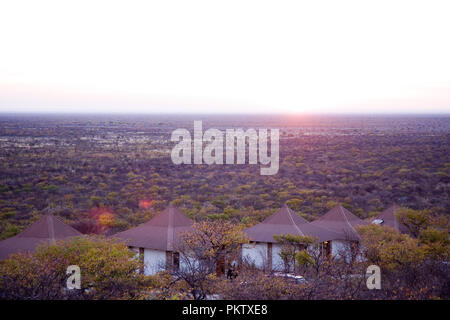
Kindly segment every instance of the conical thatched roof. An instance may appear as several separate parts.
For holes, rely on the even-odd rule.
[[[404,233],[408,233],[408,229],[398,221],[398,219],[396,216],[397,211],[401,208],[398,205],[394,204],[393,205],[389,207],[382,212],[375,218],[372,221],[372,223],[377,224],[384,226],[388,226],[393,228],[398,231]]]
[[[5,240],[0,241],[0,259],[4,259],[13,253],[32,251],[39,245],[44,244],[50,244],[58,240],[83,235],[79,232],[51,214],[50,214],[41,217],[34,223],[17,235]]]
[[[295,235],[309,236],[317,238],[321,241],[327,241],[336,238],[338,235],[331,230],[324,229],[318,226],[313,225],[303,218],[289,209],[287,205],[284,205],[283,207],[260,223],[244,230],[251,241],[271,243],[275,243],[274,235],[290,234]]]
[[[338,205],[330,210],[324,215],[312,222],[311,224],[333,231],[340,236],[334,240],[359,240],[360,238],[355,229],[355,227],[362,225],[367,225],[367,222],[359,218],[346,209],[340,205]]]
[[[128,246],[153,249],[164,251],[173,251],[179,236],[181,233],[190,229],[194,222],[183,214],[176,208],[171,206],[170,206],[147,222],[136,227],[113,235],[112,237],[124,240]]]

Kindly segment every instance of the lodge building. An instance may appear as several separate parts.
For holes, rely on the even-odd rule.
[[[180,237],[181,233],[185,232],[190,230],[194,222],[183,214],[176,208],[171,205],[150,220],[134,228],[116,234],[112,237],[123,240],[129,247],[139,255],[144,262],[144,274],[149,275],[157,273],[165,269],[174,268],[180,268],[180,258],[175,249]],[[181,263],[184,261],[181,258]]]
[[[274,237],[276,235],[289,234],[297,236],[310,236],[316,238],[326,246],[326,242],[336,238],[339,235],[333,231],[317,226],[313,225],[299,215],[295,213],[286,205],[260,223],[244,230],[244,232],[251,242],[243,246],[242,253],[243,260],[265,270],[272,271],[279,271],[284,270],[284,263],[281,258],[280,254],[281,250],[281,245],[277,243]]]
[[[275,235],[289,234],[294,235],[309,236],[318,240],[321,244],[320,250],[327,256],[339,257],[342,256],[347,259],[350,259],[351,255],[346,253],[359,241],[359,237],[354,227],[368,223],[360,219],[341,206],[339,205],[328,212],[322,217],[313,222],[309,222],[284,205],[283,207],[260,223],[245,230],[244,231],[250,240],[250,244],[243,246],[242,255],[244,260],[260,268],[270,271],[281,271],[286,269],[280,255],[281,249],[281,245],[276,242],[274,238]]]
[[[369,224],[369,222],[362,220],[340,205],[333,208],[324,215],[310,223],[292,210],[285,204],[284,206],[260,223],[243,230],[251,242],[242,246],[241,260],[265,271],[282,271],[286,269],[280,254],[282,247],[274,238],[275,235],[289,234],[294,235],[309,236],[317,239],[321,244],[319,249],[327,256],[348,259],[357,258],[361,249],[359,245],[360,239],[355,227]],[[145,267],[141,271],[147,275],[151,275],[170,268],[182,268],[183,261],[176,250],[181,234],[192,229],[194,221],[187,217],[176,208],[171,205],[148,221],[138,226],[111,236],[122,241],[142,259]],[[0,242],[0,259],[6,259],[12,253],[34,251],[38,245],[55,243],[55,241],[83,235],[52,215],[43,215],[41,218],[17,235]],[[405,228],[399,223],[396,214],[399,208],[394,204],[370,222],[394,228],[400,232],[406,232]]]

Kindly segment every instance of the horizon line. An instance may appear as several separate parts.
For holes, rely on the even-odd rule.
[[[97,111],[79,111],[81,112],[73,111],[4,111],[0,110],[0,115],[111,115],[154,115],[152,116],[161,115],[171,116],[182,115],[189,115],[196,116],[194,115],[228,116],[226,115],[235,116],[239,115],[268,116],[364,116],[412,116],[450,116],[450,111],[446,112],[428,112],[422,111],[400,112],[367,112],[369,111],[361,112],[199,112],[195,111],[191,112],[151,112],[115,111],[111,112]]]

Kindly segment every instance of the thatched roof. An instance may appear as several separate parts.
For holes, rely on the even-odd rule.
[[[273,243],[277,242],[272,238],[276,235],[289,234],[307,236],[318,238],[320,242],[331,240],[339,236],[334,232],[314,225],[295,213],[285,205],[283,207],[260,223],[244,230],[251,241]]]
[[[358,234],[354,228],[361,225],[367,225],[367,222],[359,218],[346,209],[340,205],[338,205],[330,210],[324,215],[312,222],[311,224],[333,231],[339,235],[335,240],[359,240],[360,238]]]
[[[171,206],[170,206],[147,222],[136,227],[113,235],[112,237],[124,240],[128,246],[143,248],[154,249],[164,251],[173,251],[180,234],[185,231],[189,230],[192,226],[194,222],[183,214],[176,208]]]
[[[400,208],[398,205],[394,204],[393,205],[386,209],[382,212],[375,218],[372,221],[372,223],[377,224],[384,226],[388,226],[393,228],[398,231],[404,233],[409,233],[408,229],[404,225],[399,222],[397,216],[396,218],[396,214]]]
[[[56,242],[54,241],[82,235],[80,232],[69,226],[53,215],[50,214],[41,216],[38,220],[23,231],[15,236],[2,241],[0,241],[0,259],[6,259],[9,255],[13,253],[34,251],[37,246],[44,244],[51,244]]]

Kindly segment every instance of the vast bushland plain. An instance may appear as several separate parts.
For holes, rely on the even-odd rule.
[[[339,202],[363,219],[373,216],[393,203],[418,210],[429,209],[440,215],[449,213],[450,204],[448,195],[450,188],[450,117],[445,115],[430,116],[408,115],[387,116],[351,115],[328,116],[200,115],[61,115],[41,114],[27,115],[1,114],[0,120],[0,239],[5,239],[19,232],[43,213],[53,213],[83,233],[110,234],[132,227],[149,219],[171,202],[195,220],[220,219],[250,225],[259,222],[286,202],[298,213],[311,221]],[[211,128],[280,128],[280,170],[275,176],[260,176],[258,165],[174,165],[169,155],[174,143],[170,142],[170,133],[178,127],[192,130],[193,120],[202,120],[204,129]]]

